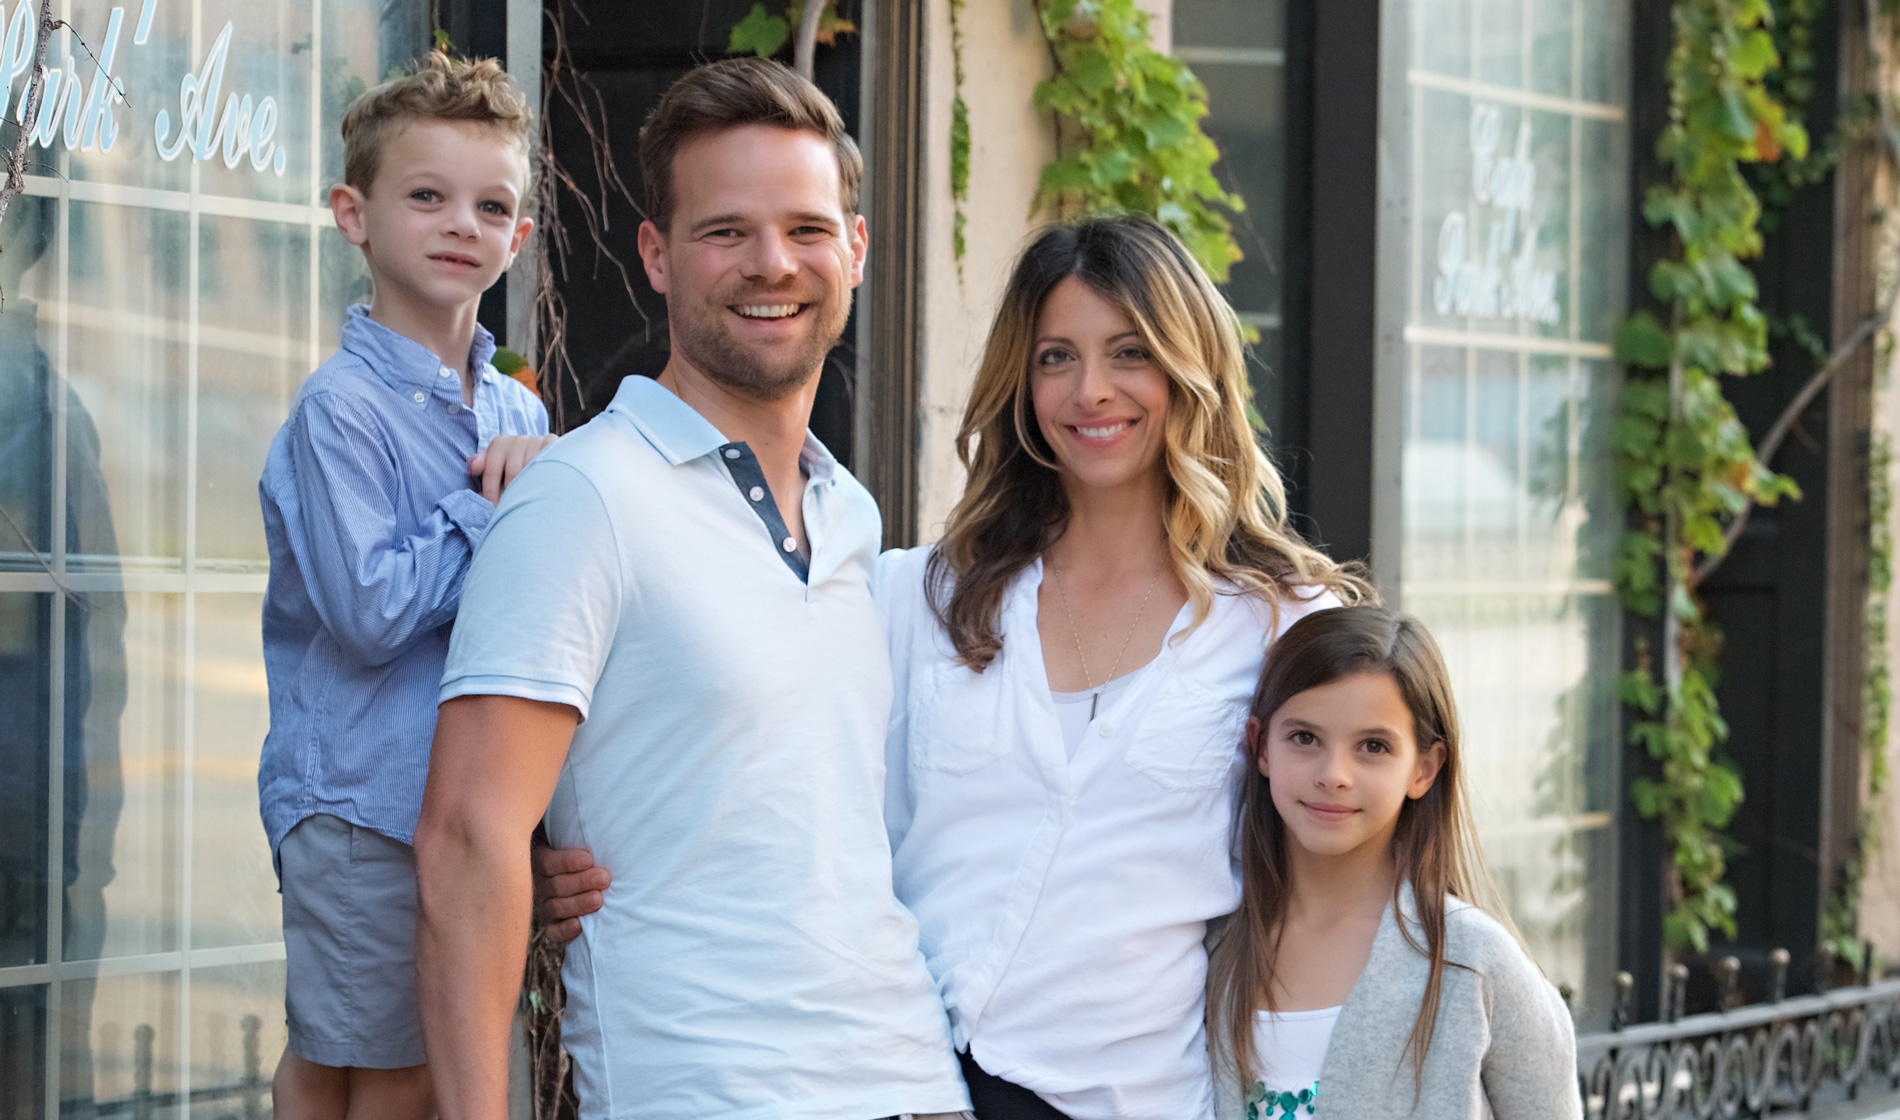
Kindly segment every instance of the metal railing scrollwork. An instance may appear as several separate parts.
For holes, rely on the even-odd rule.
[[[1627,973],[1618,975],[1618,1000],[1610,1030],[1578,1037],[1579,1084],[1586,1120],[1748,1120],[1776,1115],[1801,1114],[1819,1105],[1900,1091],[1900,980],[1861,984],[1816,995],[1785,998],[1787,953],[1776,950],[1772,1000],[1731,1010],[1740,964],[1731,956],[1716,965],[1720,1011],[1684,1017],[1682,1011],[1689,971],[1680,964],[1670,970],[1664,1021],[1625,1027],[1631,982]]]

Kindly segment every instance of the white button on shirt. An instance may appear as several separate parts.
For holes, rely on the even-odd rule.
[[[569,1002],[563,1025],[586,1120],[829,1120],[957,1111],[969,1106],[912,916],[895,900],[879,804],[889,696],[888,663],[867,579],[881,535],[875,503],[813,438],[805,442],[802,514],[813,550],[806,580],[788,566],[727,465],[741,453],[684,402],[646,377],[626,377],[608,410],[539,456],[507,490],[465,582],[440,698],[487,693],[572,705],[585,720],[577,727],[545,820],[557,846],[590,846],[616,882],[569,949],[564,970]]]
[[[1241,888],[1228,850],[1246,712],[1273,628],[1271,607],[1249,596],[1217,595],[1207,621],[1178,644],[1168,643],[1131,687],[1104,693],[1092,734],[1069,760],[1042,657],[1036,622],[1041,563],[1032,563],[1006,591],[1001,613],[1002,652],[981,675],[961,666],[929,607],[923,586],[928,549],[916,549],[880,557],[874,586],[890,638],[895,688],[889,739],[886,808],[897,894],[919,920],[923,948],[950,1014],[955,1039],[986,1071],[1032,1090],[1074,1120],[1207,1120],[1215,1108],[1202,1024],[1206,923],[1237,908]],[[1279,628],[1338,600],[1322,592],[1281,604]],[[1192,619],[1184,607],[1170,633]]]

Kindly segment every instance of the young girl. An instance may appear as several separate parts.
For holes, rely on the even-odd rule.
[[[1573,1028],[1562,1000],[1525,952],[1490,886],[1465,803],[1457,716],[1447,673],[1436,645],[1421,625],[1374,606],[1315,612],[1292,626],[1273,647],[1252,703],[1244,743],[1253,769],[1240,798],[1234,851],[1243,879],[1243,900],[1210,960],[1207,1012],[1221,1120],[1277,1120],[1282,1117],[1378,1118],[1536,1120],[1580,1116]]]

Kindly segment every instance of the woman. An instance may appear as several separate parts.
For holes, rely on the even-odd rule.
[[[1285,524],[1283,485],[1247,423],[1245,367],[1237,318],[1177,239],[1146,217],[1106,217],[1048,229],[1024,251],[1005,290],[956,442],[970,479],[938,545],[884,555],[874,585],[887,622],[895,682],[885,803],[897,895],[918,917],[924,954],[940,983],[979,1120],[1211,1117],[1214,1103],[1202,1028],[1208,923],[1235,910],[1241,889],[1228,850],[1247,705],[1272,636],[1312,610],[1369,597],[1365,583],[1305,544]],[[558,895],[591,884],[566,879]]]

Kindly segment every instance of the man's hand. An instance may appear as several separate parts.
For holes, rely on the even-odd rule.
[[[554,443],[558,437],[553,435],[535,436],[519,436],[501,435],[491,440],[487,448],[470,458],[467,469],[469,476],[481,478],[481,494],[491,503],[497,503],[505,489],[536,455]]]
[[[590,849],[583,848],[554,848],[546,845],[537,830],[533,852],[535,914],[543,925],[544,935],[552,944],[563,945],[581,934],[580,917],[598,911],[604,903],[604,893],[612,880],[608,869],[595,865]]]

